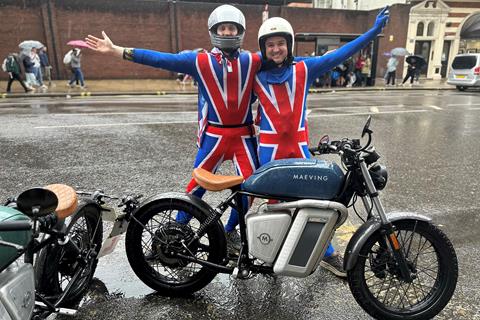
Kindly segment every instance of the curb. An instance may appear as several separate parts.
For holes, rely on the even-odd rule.
[[[149,91],[141,92],[137,91],[113,92],[97,92],[85,91],[83,92],[78,92],[70,93],[66,92],[62,93],[18,93],[10,94],[4,93],[0,94],[0,99],[13,98],[30,98],[35,97],[48,98],[63,97],[68,99],[73,97],[112,96],[120,96],[124,95],[135,96],[152,96],[175,95],[188,95],[197,94],[197,91]],[[324,93],[347,92],[360,92],[367,91],[365,92],[380,91],[399,91],[434,90],[438,91],[443,90],[456,90],[455,87],[422,87],[377,87],[355,88],[345,88],[341,87],[334,89],[331,88],[327,89],[309,89],[309,93]]]

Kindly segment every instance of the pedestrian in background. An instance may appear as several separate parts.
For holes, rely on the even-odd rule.
[[[32,56],[31,51],[29,52],[23,53],[21,57],[22,63],[24,67],[25,72],[26,80],[25,82],[27,86],[32,88],[37,87],[39,86],[34,73],[34,63],[32,60]],[[31,50],[37,50],[32,48]]]
[[[21,85],[24,88],[25,92],[32,91],[32,89],[26,86],[21,76],[21,70],[19,58],[17,54],[15,53],[10,53],[4,61],[2,65],[2,69],[9,74],[9,79],[7,85],[6,92],[9,93],[11,92],[11,86],[14,80],[17,80]]]
[[[415,58],[411,58],[410,60],[407,59],[408,68],[407,69],[407,73],[404,79],[403,80],[402,85],[404,85],[407,80],[410,79],[410,86],[412,86],[417,70],[417,63]]]
[[[369,86],[371,82],[370,76],[371,74],[371,60],[369,56],[370,55],[365,55],[364,58],[364,64],[361,70],[362,78],[361,86]]]
[[[75,81],[79,81],[82,89],[86,88],[85,87],[84,82],[84,77],[81,68],[81,51],[79,48],[75,48],[72,50],[70,64],[73,74],[71,79],[69,83],[70,87],[74,87],[74,85]]]
[[[355,61],[355,73],[357,80],[356,85],[358,86],[362,86],[363,79],[362,74],[362,68],[363,68],[365,64],[365,60],[362,54],[360,52],[356,60]]]
[[[396,56],[394,55],[391,56],[393,57],[390,57],[387,63],[387,69],[386,86],[392,85],[393,87],[395,84],[396,74],[396,70],[399,62]],[[390,83],[391,81],[391,85]]]
[[[47,88],[43,83],[43,75],[42,75],[40,59],[38,53],[39,48],[38,50],[36,47],[33,47],[31,53],[31,59],[33,63],[33,72],[38,83],[41,89],[45,89]]]
[[[39,55],[41,68],[42,74],[45,78],[45,80],[48,80],[48,87],[52,86],[51,73],[52,66],[49,63],[49,61],[47,53],[47,49],[48,48],[44,47],[42,48],[41,48],[38,55]]]

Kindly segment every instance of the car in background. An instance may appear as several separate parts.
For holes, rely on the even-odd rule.
[[[452,63],[450,71],[448,75],[447,83],[455,86],[459,91],[463,91],[470,87],[480,87],[480,53],[473,53],[471,54],[460,54],[455,57]]]

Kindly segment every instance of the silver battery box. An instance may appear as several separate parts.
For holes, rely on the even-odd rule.
[[[274,264],[273,269],[275,274],[292,276],[297,277],[305,277],[311,274],[315,270],[322,259],[335,230],[339,216],[339,212],[332,209],[322,208],[306,207],[299,209],[297,213],[283,245]]]
[[[31,264],[18,263],[14,263],[0,273],[0,319],[4,320],[23,320],[30,319],[34,307],[35,299],[35,287],[33,267]]]
[[[273,263],[283,242],[291,223],[291,215],[289,210],[279,211],[265,211],[260,208],[256,213],[252,212],[246,215],[247,236],[249,247],[249,253],[256,258],[261,260],[269,264]]]

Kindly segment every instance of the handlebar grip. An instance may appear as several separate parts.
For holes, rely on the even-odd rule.
[[[40,230],[43,231],[48,231],[52,229],[57,223],[58,222],[58,218],[56,214],[54,213],[47,215],[38,219],[38,221],[40,225]]]
[[[19,221],[7,221],[0,223],[0,231],[25,231],[30,230],[32,229],[32,225],[30,221],[28,220],[23,220]]]

